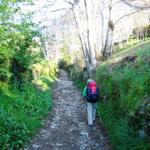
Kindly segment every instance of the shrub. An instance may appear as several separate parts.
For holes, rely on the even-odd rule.
[[[41,120],[49,111],[52,105],[51,94],[51,90],[52,82],[50,87],[41,91],[41,87],[40,89],[38,89],[32,86],[34,85],[28,84],[24,85],[24,87],[22,87],[22,92],[14,90],[7,89],[7,86],[2,88],[0,95],[1,99],[0,106],[0,146],[3,149],[18,149],[23,148],[25,143],[30,140],[30,139],[41,125]]]
[[[143,50],[138,50],[136,59],[133,63],[131,62],[120,62],[114,66],[106,65],[98,69],[96,73],[96,78],[97,82],[101,85],[101,89],[102,101],[99,107],[99,112],[105,125],[108,129],[109,133],[113,146],[115,150],[130,150],[128,149],[137,150],[148,150],[150,146],[149,142],[148,117],[150,113],[149,111],[146,111],[148,107],[147,103],[145,103],[145,98],[150,97],[149,93],[150,93],[149,87],[150,77],[150,56],[149,45],[146,45]],[[144,111],[145,115],[141,115],[141,111]]]
[[[33,73],[37,68],[40,69],[36,66],[42,66],[42,70],[37,70],[40,72],[39,73],[33,81],[34,84],[30,83],[26,81],[21,87],[21,90],[18,90],[16,87],[14,88],[7,83],[0,83],[0,98],[1,96],[0,103],[0,148],[5,149],[19,149],[24,147],[25,143],[29,141],[31,138],[36,132],[39,127],[41,127],[41,121],[45,115],[47,115],[52,105],[52,87],[55,80],[58,72],[57,67],[54,63],[50,62],[45,62],[45,61],[35,65],[33,69]],[[47,71],[42,71],[45,70]]]

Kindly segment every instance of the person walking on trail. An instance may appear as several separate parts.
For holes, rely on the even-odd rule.
[[[88,126],[91,127],[92,127],[95,120],[96,114],[96,103],[99,99],[99,88],[97,86],[96,82],[94,80],[90,79],[88,79],[87,84],[88,85],[84,88],[83,92],[83,96],[86,100],[87,102],[87,106],[88,122]]]

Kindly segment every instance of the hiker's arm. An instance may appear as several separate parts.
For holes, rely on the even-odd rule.
[[[87,91],[87,87],[85,87],[82,93],[84,101],[85,99],[86,101]]]

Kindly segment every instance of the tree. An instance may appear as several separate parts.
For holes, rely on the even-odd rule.
[[[128,18],[133,15],[143,10],[143,8],[138,8],[134,9],[134,8],[126,4],[121,0],[107,0],[103,1],[97,0],[94,1],[90,0],[64,0],[68,5],[69,3],[69,7],[57,9],[52,11],[53,12],[68,10],[66,12],[67,15],[69,9],[71,9],[73,18],[74,18],[74,22],[76,27],[76,31],[79,39],[83,56],[89,75],[90,77],[94,68],[95,70],[96,65],[100,59],[96,56],[101,54],[103,56],[102,57],[106,58],[112,55],[113,51],[114,40],[114,36],[117,26],[124,18]],[[118,16],[114,18],[114,14],[117,12],[117,8],[121,10],[121,12]],[[57,43],[59,41],[56,41],[56,45]],[[62,28],[62,32],[63,34],[63,30]],[[58,20],[60,19],[59,17]]]
[[[147,8],[148,7],[143,7],[137,6],[139,7],[135,6],[135,7],[128,4],[126,1],[122,0],[109,0],[108,9],[108,20],[107,31],[105,41],[104,48],[103,46],[102,53],[103,57],[106,58],[112,55],[114,42],[113,43],[114,30],[116,26],[119,22],[125,18],[137,13]],[[116,5],[120,5],[121,8],[126,7],[124,8],[129,9],[128,12],[127,12],[123,14],[118,18],[115,20],[112,19],[112,16],[114,12],[113,9],[115,9]]]
[[[64,1],[66,2],[71,6],[71,10],[72,10],[80,42],[85,62],[86,67],[88,68],[88,72],[91,77],[92,71],[95,67],[97,63],[97,52],[101,53],[102,57],[106,58],[112,55],[113,51],[114,40],[113,39],[114,35],[114,31],[118,23],[123,20],[123,19],[135,14],[143,10],[143,8],[134,9],[128,5],[122,2],[122,0],[114,0],[98,1],[84,0],[80,1],[76,0],[77,1]],[[116,9],[117,7],[120,9],[124,10],[124,12],[116,18],[111,17],[116,13]],[[101,26],[98,26],[98,24],[96,24],[97,18],[99,15],[101,18]],[[100,35],[95,34],[101,30],[101,34],[101,38],[97,37],[100,36]],[[101,40],[101,45],[98,45],[97,39]]]
[[[92,70],[95,68],[96,64],[96,51],[95,47],[96,43],[95,38],[95,22],[96,12],[97,8],[95,8],[99,5],[94,4],[98,1],[93,2],[91,1],[87,3],[87,0],[83,0],[82,2],[76,1],[73,2],[67,1],[66,2],[71,5],[71,8],[76,26],[78,34],[79,39],[80,41],[83,54],[85,62],[89,76],[93,75],[92,74]]]
[[[122,2],[131,7],[135,9],[150,9],[150,5],[149,0],[133,0],[135,1],[127,0],[121,0]]]
[[[29,75],[30,71],[30,65],[36,60],[35,57],[37,53],[31,50],[38,45],[33,40],[34,37],[39,36],[40,38],[40,34],[35,27],[35,25],[31,22],[29,18],[24,19],[24,18],[20,19],[20,22],[15,22],[15,16],[20,9],[19,10],[18,4],[20,4],[14,1],[2,1],[0,4],[1,5],[0,10],[0,44],[0,74],[0,81],[5,81],[9,82],[11,78],[19,87],[24,78],[26,77],[23,76],[26,76],[28,80],[31,76]],[[7,17],[2,16],[4,13]],[[12,5],[14,5],[13,9]],[[17,10],[16,12],[16,8],[18,8]]]

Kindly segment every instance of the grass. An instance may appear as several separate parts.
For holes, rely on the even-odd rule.
[[[145,98],[150,97],[150,91],[149,87],[150,81],[150,42],[146,40],[146,42],[138,44],[134,47],[122,50],[114,54],[112,58],[105,62],[100,65],[96,72],[95,77],[94,77],[101,88],[101,100],[102,100],[99,104],[98,108],[98,112],[101,117],[103,123],[106,127],[108,129],[108,133],[114,150],[149,150],[150,144],[149,137],[147,136],[140,137],[139,132],[141,130],[145,130],[146,126],[145,125],[146,120],[137,115],[140,109],[144,102]],[[83,73],[81,69],[73,68],[69,71],[74,82],[79,89],[83,91],[85,84],[83,81]],[[136,55],[137,57],[135,62],[118,62],[128,55]],[[118,61],[114,61],[115,58]],[[147,113],[150,114],[150,112]]]
[[[101,95],[103,100],[99,106],[99,115],[100,113],[102,118],[103,122],[108,129],[109,135],[111,139],[114,150],[149,150],[150,146],[149,136],[141,137],[139,135],[139,130],[146,128],[145,123],[145,119],[139,117],[137,114],[141,106],[144,102],[144,99],[150,97],[149,83],[150,83],[150,44],[146,43],[145,45],[136,47],[136,52],[133,54],[138,56],[135,63],[129,62],[122,64],[118,62],[112,69],[111,63],[113,62],[110,61],[104,64],[97,70],[96,74],[96,78],[97,82],[101,85]],[[120,54],[115,54],[117,55],[113,57],[123,56],[123,52],[120,52]],[[125,53],[129,54],[127,49]],[[133,120],[138,117],[138,120]],[[147,113],[150,114],[150,112]]]
[[[150,114],[149,110],[146,117],[146,115],[143,118],[138,114],[145,101],[145,99],[150,97],[150,91],[149,87],[150,83],[150,41],[146,41],[142,43],[136,43],[135,48],[130,46],[126,49],[121,50],[115,53],[109,60],[102,63],[98,69],[97,67],[96,73],[94,78],[97,82],[101,89],[101,101],[98,107],[98,112],[101,117],[103,123],[106,127],[108,129],[108,133],[114,150],[149,150],[150,146],[150,139],[148,135],[140,136],[140,130],[146,132],[147,127],[145,123],[147,122],[146,118]],[[75,84],[82,92],[85,85],[83,81],[83,70],[80,68],[75,68],[73,67],[69,69],[71,78],[73,79]],[[129,55],[136,55],[136,59],[135,62],[123,62],[120,60]]]
[[[124,49],[119,49],[113,54],[111,58],[101,64],[102,65],[106,65],[119,62],[121,60],[125,57],[130,55],[134,55],[138,52],[137,51],[141,50],[142,52],[144,48],[145,49],[146,46],[149,46],[150,40],[150,39],[149,39],[145,41],[141,43],[142,42],[134,44],[134,46],[129,45],[128,47],[128,45],[123,48]]]
[[[57,66],[52,63],[43,62],[42,66],[45,65],[45,67],[41,67],[42,69],[43,70],[39,69],[40,64],[36,64],[33,69],[35,70],[32,70],[38,73],[39,74],[35,74],[35,78],[32,82],[25,81],[20,90],[19,91],[16,87],[18,86],[13,86],[8,83],[0,83],[0,148],[1,150],[14,149],[23,149],[25,144],[29,141],[30,141],[37,131],[42,125],[42,121],[44,117],[48,114],[52,106],[52,94],[53,84],[55,81],[58,71],[56,67]]]
[[[1,83],[1,88],[0,95],[1,99],[0,100],[0,145],[1,149],[18,149],[25,146],[24,145],[25,143],[30,140],[30,139],[36,132],[39,127],[41,127],[41,121],[44,116],[46,116],[50,109],[52,105],[51,92],[51,88],[48,89],[44,91],[39,91],[32,85],[29,84],[24,87],[22,92],[16,91],[9,89],[8,85],[2,85]]]

